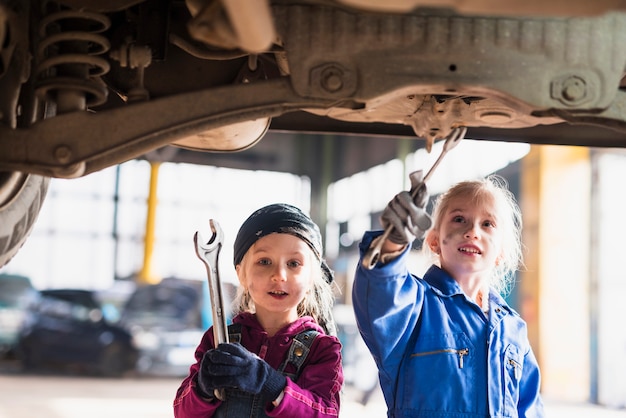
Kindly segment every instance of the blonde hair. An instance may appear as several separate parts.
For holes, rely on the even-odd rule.
[[[316,261],[312,264],[311,273],[313,277],[311,289],[297,306],[297,312],[299,317],[306,316],[311,316],[324,330],[326,334],[337,336],[337,330],[333,315],[334,298],[335,298],[333,286],[334,282],[328,283],[325,272],[320,261],[311,249],[310,254],[311,261]],[[256,312],[256,307],[247,289],[240,285],[237,290],[236,296],[233,302],[233,311],[234,315],[243,312]],[[248,261],[247,252],[245,253],[241,261],[242,269]]]
[[[467,196],[475,203],[480,203],[492,199],[494,203],[499,228],[503,231],[503,238],[502,257],[495,267],[489,284],[496,290],[503,294],[509,293],[514,282],[516,272],[523,267],[523,247],[521,239],[522,223],[521,211],[512,192],[508,188],[508,183],[503,177],[494,174],[482,179],[459,182],[437,198],[433,211],[433,227],[427,232],[426,243],[431,233],[440,229],[442,221],[442,216],[449,208],[451,200],[462,196]],[[423,251],[439,265],[439,256],[433,252],[428,245],[423,245]]]

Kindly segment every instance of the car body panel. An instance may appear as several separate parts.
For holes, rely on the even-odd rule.
[[[493,14],[475,14],[487,8],[483,2],[450,3],[436,9],[431,2],[396,2],[397,6],[372,10],[371,3],[315,1],[258,1],[245,4],[259,12],[255,24],[264,26],[267,14],[271,23],[267,29],[276,37],[262,52],[246,50],[248,32],[232,39],[228,49],[219,28],[203,34],[197,25],[237,25],[238,14],[215,17],[204,13],[210,2],[166,2],[160,6],[128,1],[121,11],[76,0],[68,3],[76,8],[43,15],[46,30],[51,21],[62,26],[62,13],[103,24],[104,29],[85,32],[85,41],[98,46],[95,61],[85,60],[96,75],[75,84],[86,83],[84,111],[64,108],[56,117],[34,123],[27,128],[0,125],[0,167],[56,177],[78,177],[130,159],[169,144],[217,152],[235,152],[254,145],[264,135],[273,118],[290,119],[292,112],[303,111],[319,116],[322,130],[327,122],[334,131],[349,130],[350,126],[377,123],[391,126],[410,126],[413,136],[428,142],[445,138],[456,127],[481,128],[501,129],[502,140],[518,137],[516,130],[564,123],[591,125],[615,131],[613,146],[624,146],[625,120],[623,109],[626,94],[620,87],[626,65],[626,14],[620,4],[608,3],[593,7],[553,9],[543,14],[503,13],[507,6],[495,7]],[[50,90],[60,93],[64,88],[54,85],[57,75],[45,75],[43,70],[53,66],[48,56],[37,57],[40,79],[34,85],[42,99],[55,100]],[[152,31],[143,33],[139,24],[147,23],[149,11],[159,16]],[[7,26],[19,33],[19,17],[5,11]],[[97,83],[103,88],[101,101],[89,102]],[[122,34],[132,32],[137,39],[129,45]],[[15,36],[14,51],[28,46],[19,44],[23,37]],[[90,11],[79,12],[80,4],[95,7]],[[593,146],[593,137],[575,142]],[[44,35],[43,44],[47,47],[55,41]],[[90,126],[88,142],[83,128]],[[133,13],[136,21],[123,20]],[[553,136],[554,143],[567,141]],[[531,134],[523,138],[533,143]]]
[[[9,356],[13,354],[14,348],[18,337],[19,331],[25,319],[28,308],[36,299],[37,293],[29,278],[21,275],[5,274],[0,274],[0,356]]]
[[[156,284],[139,286],[129,298],[122,311],[120,323],[132,333],[135,344],[139,350],[139,359],[137,365],[137,371],[142,374],[151,375],[168,375],[181,376],[186,375],[190,366],[194,361],[194,352],[205,331],[203,324],[203,296],[202,282],[167,278]]]
[[[76,289],[56,289],[41,291],[41,296],[38,302],[31,310],[30,316],[20,333],[18,344],[18,356],[27,368],[46,367],[74,367],[107,376],[119,376],[134,370],[137,357],[137,350],[132,344],[132,337],[124,328],[107,322],[103,317],[101,307],[92,291]]]

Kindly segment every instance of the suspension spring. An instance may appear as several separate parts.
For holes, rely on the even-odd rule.
[[[37,52],[39,63],[37,67],[38,82],[36,88],[37,97],[41,100],[56,103],[58,114],[83,109],[105,103],[107,98],[107,88],[99,77],[108,72],[110,68],[108,61],[100,56],[110,50],[110,43],[101,33],[107,30],[111,24],[109,18],[104,14],[80,10],[68,10],[55,11],[44,17],[39,26],[40,41]]]

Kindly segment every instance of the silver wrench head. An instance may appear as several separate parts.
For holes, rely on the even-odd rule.
[[[450,150],[456,146],[465,136],[467,131],[467,127],[458,127],[453,130],[451,134],[446,140],[444,144],[444,149],[446,152]]]
[[[202,237],[199,231],[196,231],[194,235],[194,242],[197,256],[205,263],[215,263],[220,250],[223,243],[223,232],[219,224],[212,219],[209,222],[212,233],[211,238],[205,242]]]

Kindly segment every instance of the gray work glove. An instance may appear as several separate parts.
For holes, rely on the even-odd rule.
[[[422,238],[427,230],[431,227],[432,221],[425,209],[426,204],[428,200],[428,192],[425,184],[422,183],[422,170],[410,173],[411,186],[411,190],[398,193],[387,205],[382,214],[380,220],[382,225],[385,229],[390,225],[394,226],[388,237],[389,240],[397,244],[404,245],[412,243],[417,238]],[[419,188],[415,198],[412,197],[413,192]]]

